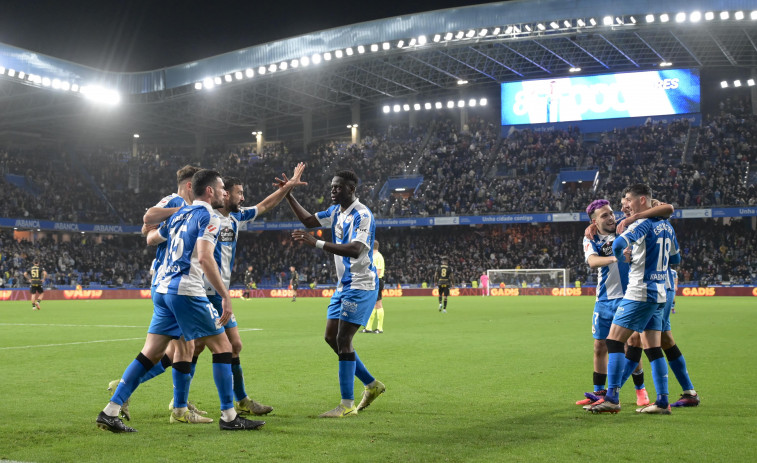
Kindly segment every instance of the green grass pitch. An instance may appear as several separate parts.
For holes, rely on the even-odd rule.
[[[629,385],[620,393],[624,409],[619,415],[592,416],[574,404],[592,384],[591,297],[451,297],[447,315],[439,313],[434,297],[385,298],[386,319],[383,334],[356,334],[355,347],[372,373],[387,385],[387,392],[355,419],[321,420],[315,416],[339,404],[337,359],[322,339],[327,299],[234,301],[245,347],[241,355],[249,396],[276,408],[261,431],[221,432],[217,428],[218,404],[208,353],[202,354],[189,397],[217,421],[208,425],[169,424],[168,404],[172,397],[171,372],[142,385],[131,398],[132,425],[139,433],[116,435],[97,429],[93,420],[108,401],[107,383],[117,378],[142,347],[152,308],[149,301],[45,301],[40,312],[33,312],[27,302],[0,302],[0,459],[34,462],[319,461],[415,462],[570,461],[753,461],[757,453],[756,354],[757,298],[679,298],[671,323],[702,403],[698,408],[674,409],[672,416],[642,416],[635,413],[633,388]],[[655,393],[648,362],[644,359],[649,395]],[[671,399],[682,391],[670,372]],[[356,394],[358,401],[363,386],[357,381]]]

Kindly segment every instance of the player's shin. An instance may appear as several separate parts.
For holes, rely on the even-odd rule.
[[[659,347],[655,347],[644,350],[650,362],[654,384],[657,395],[656,405],[660,408],[667,408],[668,404],[668,371],[667,364],[664,357],[662,349]]]

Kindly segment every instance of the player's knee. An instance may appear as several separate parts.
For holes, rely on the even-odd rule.
[[[235,357],[239,355],[243,347],[241,340],[235,340],[231,342],[232,349],[232,353],[233,353]]]
[[[628,346],[641,348],[642,347],[642,343],[641,338],[638,334],[639,333],[634,333],[627,341]]]
[[[602,339],[601,341],[595,342],[594,345],[594,355],[596,356],[600,356],[605,354],[608,352],[606,343]]]
[[[676,345],[675,341],[670,331],[664,331],[661,335],[661,346],[663,350],[667,350]]]

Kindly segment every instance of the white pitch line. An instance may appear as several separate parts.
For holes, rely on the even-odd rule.
[[[50,344],[21,346],[0,347],[0,350],[6,350],[21,349],[45,347],[49,347],[64,346],[97,343],[118,342],[125,341],[140,340],[145,338],[140,337],[138,338],[110,339],[106,340],[99,340],[75,342]],[[244,331],[263,331],[259,328],[246,328],[238,330],[241,332]],[[98,326],[96,325],[49,325],[52,326]]]
[[[120,325],[94,325],[72,324],[35,324],[13,323],[0,323],[0,326],[39,326],[62,327],[88,327],[111,328],[140,328],[145,329],[148,327],[144,326]]]

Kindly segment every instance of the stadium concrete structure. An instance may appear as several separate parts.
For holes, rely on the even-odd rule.
[[[741,0],[639,0],[632,2],[593,0],[517,0],[395,17],[321,31],[239,50],[172,67],[137,73],[110,73],[0,43],[0,144],[131,143],[132,134],[140,134],[140,143],[195,145],[198,151],[212,143],[248,143],[266,140],[299,140],[306,144],[313,140],[346,135],[348,128],[356,139],[363,121],[381,117],[407,117],[411,123],[420,111],[458,111],[463,124],[469,111],[479,111],[482,97],[490,107],[498,105],[498,86],[503,82],[665,68],[726,69],[742,86],[754,85],[757,65],[757,2]],[[94,108],[89,100],[99,103],[119,103],[115,107]]]

